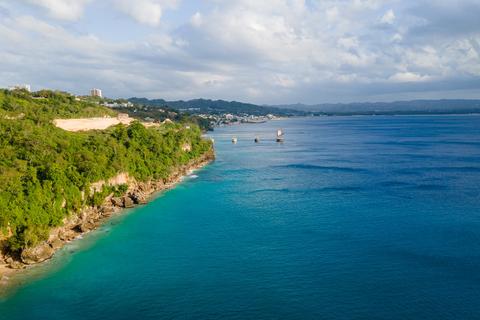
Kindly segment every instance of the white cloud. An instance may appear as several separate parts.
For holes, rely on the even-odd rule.
[[[392,38],[391,38],[393,42],[399,42],[403,40],[403,36],[399,33],[395,33],[397,34],[394,34]]]
[[[177,0],[134,0],[136,1],[128,0],[112,0],[117,8],[133,18],[140,23],[152,26],[158,26],[160,23],[164,9],[173,7],[177,4]]]
[[[385,24],[393,24],[396,18],[394,11],[391,9],[390,9],[383,15],[380,21]]]
[[[338,9],[335,5],[334,7],[328,8],[326,11],[326,16],[328,21],[330,22],[334,22],[338,19],[339,13]]]
[[[431,79],[431,77],[427,75],[421,75],[416,73],[410,72],[402,72],[392,75],[389,79],[390,81],[397,82],[421,82],[426,81]]]
[[[346,38],[341,38],[338,40],[338,44],[342,47],[346,49],[349,49],[356,48],[359,46],[358,39],[357,37],[344,37]]]
[[[203,23],[203,17],[200,12],[196,12],[191,18],[190,23],[195,27],[200,27]]]
[[[259,103],[318,102],[356,97],[364,100],[390,92],[398,92],[404,87],[413,87],[418,91],[426,90],[440,80],[461,88],[463,79],[474,79],[464,87],[474,88],[480,79],[480,29],[457,23],[454,34],[449,26],[443,30],[432,13],[430,1],[422,0],[429,10],[412,8],[412,3],[394,0],[328,0],[315,2],[299,0],[272,0],[268,1],[248,0],[209,0],[199,5],[197,1],[155,0],[111,0],[92,2],[94,10],[118,10],[132,17],[132,21],[121,21],[129,27],[138,23],[160,28],[132,28],[125,37],[108,37],[117,31],[119,19],[107,15],[97,35],[93,25],[85,25],[87,19],[80,19],[66,26],[55,19],[47,19],[36,10],[31,11],[32,16],[21,16],[22,8],[3,15],[0,21],[0,78],[5,84],[30,82],[35,86],[56,88],[82,93],[91,86],[101,86],[109,96],[141,96],[183,99],[198,97],[250,100]],[[87,0],[80,0],[75,14],[69,19],[79,18]],[[168,10],[176,7],[180,10],[171,16]],[[13,9],[16,4],[8,3],[5,10]],[[61,2],[41,0],[44,5]],[[440,31],[448,34],[445,38],[436,33]],[[449,18],[450,10],[442,15]],[[403,23],[395,23],[400,16]]]
[[[50,14],[54,17],[59,19],[68,20],[76,20],[80,18],[84,11],[84,7],[92,0],[25,0],[28,2],[39,6],[47,9]]]

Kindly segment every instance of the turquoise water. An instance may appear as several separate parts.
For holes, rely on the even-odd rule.
[[[293,119],[218,129],[214,134],[218,160],[163,196],[147,205],[115,219],[98,231],[67,247],[14,292],[0,300],[0,319],[394,319],[480,319],[480,116],[400,117],[336,117],[309,119]],[[283,128],[286,133],[285,144],[276,144],[273,139],[276,128]],[[261,136],[260,144],[253,144],[254,135]],[[230,143],[233,135],[240,140],[235,146]]]

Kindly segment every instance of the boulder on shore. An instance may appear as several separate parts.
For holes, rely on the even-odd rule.
[[[63,247],[64,243],[64,242],[57,238],[53,239],[53,240],[49,242],[50,246],[55,250],[57,250]]]
[[[114,211],[114,207],[113,206],[105,205],[100,208],[100,211],[104,217],[108,217],[112,215]]]
[[[90,221],[87,221],[82,223],[78,226],[78,230],[80,230],[80,232],[84,233],[89,231],[95,229],[95,223]]]
[[[24,269],[25,267],[25,265],[23,263],[16,260],[13,260],[11,257],[8,262],[7,260],[8,267],[11,269]]]
[[[75,239],[78,235],[78,233],[73,230],[69,229],[67,230],[62,230],[59,234],[59,238],[64,241],[70,241]]]
[[[113,205],[119,207],[123,207],[124,205],[123,199],[119,197],[112,197],[111,201]]]
[[[124,196],[123,199],[123,204],[125,208],[130,208],[134,207],[134,201],[128,196]]]
[[[49,244],[45,242],[35,247],[31,248],[24,249],[22,252],[21,257],[22,262],[26,264],[33,264],[45,261],[45,260],[49,259],[53,256],[54,252],[54,250]]]
[[[146,204],[147,202],[145,193],[140,190],[137,189],[130,194],[130,198],[134,201],[135,204]]]

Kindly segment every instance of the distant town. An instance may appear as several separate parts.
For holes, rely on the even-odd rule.
[[[191,119],[195,119],[198,125],[205,130],[212,130],[216,127],[244,123],[262,123],[287,115],[283,112],[273,113],[269,113],[265,110],[261,110],[263,107],[256,108],[252,113],[235,111],[237,112],[232,112],[224,111],[213,108],[185,107],[171,106],[172,103],[165,101],[159,104],[143,103],[143,100],[151,102],[149,100],[132,98],[133,102],[128,99],[113,99],[104,97],[102,89],[96,88],[92,88],[87,95],[76,95],[74,100],[92,102],[115,110],[121,113],[126,114],[143,122],[160,123],[166,120],[173,120],[178,121],[187,116]],[[31,87],[28,83],[9,86],[8,90],[25,90],[31,93]],[[213,101],[212,105],[218,104],[218,101]]]

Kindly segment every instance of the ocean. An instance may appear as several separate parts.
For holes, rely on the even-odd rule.
[[[220,128],[210,135],[215,141],[217,160],[146,206],[139,207],[111,220],[101,228],[64,248],[49,262],[33,271],[9,294],[0,298],[0,319],[356,319],[480,319],[480,116],[382,116],[299,118]],[[285,143],[274,142],[276,130],[281,128],[285,133]],[[230,142],[233,136],[238,138],[237,145]],[[260,138],[259,144],[253,142],[255,136]]]

